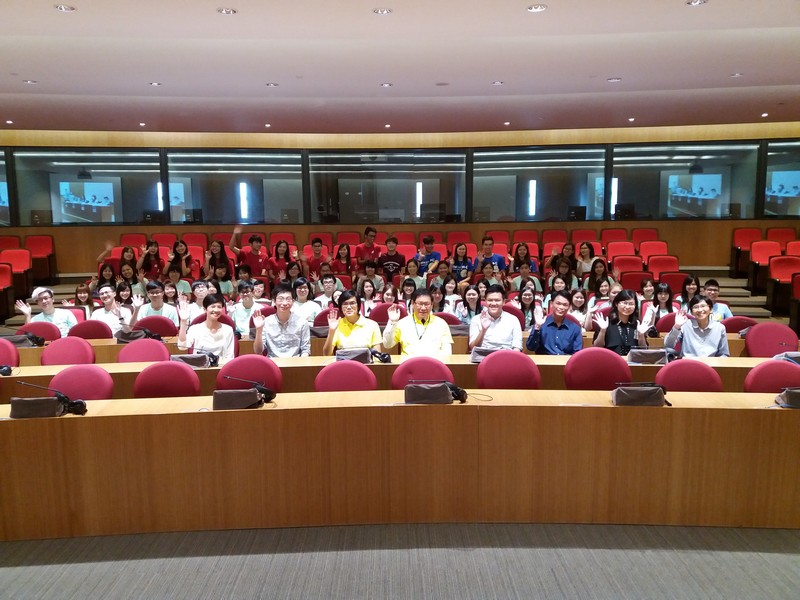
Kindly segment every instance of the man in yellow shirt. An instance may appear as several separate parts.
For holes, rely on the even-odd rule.
[[[400,343],[402,356],[432,356],[439,357],[451,355],[453,341],[448,323],[432,313],[432,299],[428,288],[420,288],[413,293],[411,301],[412,313],[404,318],[400,319],[400,311],[396,304],[388,309],[389,320],[383,334],[383,343],[386,348],[391,348]]]
[[[381,336],[378,324],[360,314],[360,298],[351,290],[346,290],[339,296],[338,309],[332,309],[328,314],[329,332],[323,347],[323,354],[328,356],[333,354],[336,349],[349,348],[367,348],[380,351]]]

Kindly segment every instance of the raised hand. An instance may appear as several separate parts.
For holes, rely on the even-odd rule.
[[[638,323],[636,328],[638,333],[642,335],[646,335],[647,332],[650,328],[650,324],[649,320],[644,320],[644,319]]]
[[[138,308],[145,304],[145,298],[141,295],[137,294],[132,296],[131,301],[132,301],[132,305],[134,308]]]
[[[61,306],[69,307],[73,306],[73,302],[69,300],[65,299],[63,299],[61,303],[63,305]]]
[[[278,275],[278,279],[281,281],[285,280],[286,278],[286,271],[284,270],[280,270]]]
[[[181,321],[188,321],[190,313],[187,298],[185,295],[181,295],[176,309],[178,313],[179,317]]]
[[[105,248],[106,252],[111,252],[115,246],[113,242],[109,240],[108,239],[105,243]]]
[[[119,275],[117,275],[115,279],[115,280],[117,284],[118,285],[124,281],[122,277]]]
[[[146,245],[141,245],[140,247],[141,255],[143,255],[147,252],[147,248]]]
[[[291,251],[291,257],[295,260],[297,260],[298,256],[298,252],[296,248],[292,250]]]
[[[684,310],[680,310],[676,315],[674,325],[675,329],[680,329],[688,320],[688,316]]]
[[[537,305],[534,310],[533,317],[534,315],[534,321],[537,327],[541,327],[544,323],[546,318],[543,310],[541,306]]]
[[[139,269],[137,273],[137,278],[139,282],[142,282],[145,278],[145,273],[143,269]]]
[[[243,230],[243,228],[241,225],[237,225],[234,227],[233,234],[235,236],[236,236],[240,235]]]
[[[21,300],[17,300],[15,303],[15,306],[18,311],[27,316],[30,316],[32,313],[32,307],[25,302]]]
[[[480,314],[480,323],[483,330],[486,331],[490,327],[493,320],[491,316],[489,315],[488,311],[485,307]]]
[[[400,310],[398,306],[393,304],[387,310],[387,314],[391,323],[395,323],[395,324],[399,321],[401,314]]]
[[[205,253],[205,257],[207,261],[211,259],[212,255],[212,253],[210,250],[206,250]]]
[[[334,308],[331,308],[328,314],[328,323],[329,331],[332,332],[336,331],[337,327],[338,327],[339,321],[338,309]]]
[[[597,325],[600,330],[607,330],[609,323],[609,319],[599,312],[594,315],[592,319],[593,323]]]
[[[169,262],[172,262],[175,257],[175,256],[174,252],[170,251],[169,253],[168,251],[167,257]]]
[[[311,272],[310,275],[310,280],[315,283],[319,281],[320,280],[320,276],[315,272]]]
[[[256,313],[252,316],[253,325],[257,330],[263,327],[265,320],[263,315],[260,311]]]

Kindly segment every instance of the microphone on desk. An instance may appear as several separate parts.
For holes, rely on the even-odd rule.
[[[211,352],[195,347],[192,351],[195,354],[202,354],[208,356],[209,362],[209,368],[217,367],[219,362],[219,356]]]
[[[85,415],[87,412],[87,406],[85,400],[70,400],[68,396],[62,392],[56,389],[23,381],[17,381],[17,384],[49,391],[54,392],[55,396],[62,406],[65,413],[80,415]]]
[[[276,396],[276,392],[268,388],[261,382],[253,381],[224,374],[223,379],[233,380],[251,384],[262,397],[264,402],[268,403],[273,401]]]

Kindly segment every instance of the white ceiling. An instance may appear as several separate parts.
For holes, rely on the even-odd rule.
[[[800,0],[710,0],[704,6],[688,7],[683,0],[545,0],[549,9],[537,15],[526,11],[532,0],[168,0],[66,0],[78,10],[67,14],[54,9],[55,0],[3,0],[0,4],[0,128],[71,130],[333,133],[482,131],[800,121]],[[222,6],[237,8],[238,14],[226,17],[216,12]],[[372,14],[377,6],[394,10],[387,17]]]

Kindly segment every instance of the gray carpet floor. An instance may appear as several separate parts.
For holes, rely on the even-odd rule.
[[[571,525],[393,525],[156,534],[0,543],[0,599],[74,599],[158,598],[404,599],[667,599],[800,599],[800,530]]]

